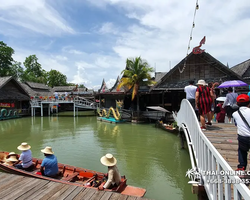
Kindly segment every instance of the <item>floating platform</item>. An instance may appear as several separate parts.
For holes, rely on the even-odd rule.
[[[120,120],[116,120],[116,119],[112,117],[106,118],[108,117],[97,117],[97,120],[100,121],[111,123],[123,123],[126,121],[122,119]]]

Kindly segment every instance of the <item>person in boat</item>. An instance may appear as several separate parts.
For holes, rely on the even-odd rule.
[[[113,157],[113,155],[108,153],[100,159],[100,162],[104,165],[108,167],[108,178],[106,182],[107,183],[103,183],[97,188],[101,190],[106,189],[111,189],[111,188],[119,186],[120,182],[121,182],[121,178],[120,174],[116,165],[117,161],[115,157]]]
[[[41,174],[45,176],[53,177],[57,176],[59,170],[58,169],[58,165],[57,158],[54,154],[51,147],[45,147],[45,149],[42,149],[41,152],[44,153],[45,158],[43,159],[40,170]]]
[[[22,152],[18,160],[14,165],[16,168],[20,169],[31,170],[33,167],[32,157],[32,153],[30,149],[32,147],[25,142],[22,143],[16,148],[21,151],[22,151]]]
[[[18,155],[14,152],[10,152],[6,157],[6,159],[10,158],[12,156],[16,158],[18,162]]]
[[[9,155],[6,156],[6,159],[4,164],[3,162],[4,165],[13,166],[18,160],[18,156],[19,155],[15,154],[15,152],[10,152]]]

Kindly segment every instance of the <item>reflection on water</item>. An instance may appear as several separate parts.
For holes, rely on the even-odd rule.
[[[170,199],[184,199],[188,200],[197,198],[191,194],[191,186],[187,184],[188,180],[185,176],[186,171],[190,166],[189,156],[187,150],[181,150],[179,139],[177,136],[156,128],[151,124],[132,124],[128,123],[122,124],[113,124],[97,121],[95,117],[90,116],[82,117],[53,116],[49,117],[43,117],[25,118],[2,121],[0,121],[0,150],[10,151],[14,151],[18,152],[17,147],[20,143],[26,141],[32,146],[33,157],[44,158],[40,150],[47,146],[52,146],[53,150],[58,158],[59,162],[87,168],[99,171],[106,172],[106,167],[100,164],[100,158],[107,153],[112,153],[118,160],[117,164],[122,175],[126,175],[129,184],[147,189],[146,197],[152,199],[157,199],[161,200]]]

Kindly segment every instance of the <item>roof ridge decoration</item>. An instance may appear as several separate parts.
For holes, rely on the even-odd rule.
[[[100,93],[104,93],[109,91],[109,90],[104,79],[103,79],[101,88],[100,89]]]

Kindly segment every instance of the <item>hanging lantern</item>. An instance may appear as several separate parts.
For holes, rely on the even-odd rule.
[[[196,5],[196,10],[200,9],[199,8],[198,2]]]
[[[193,21],[193,29],[195,27],[195,23]]]

